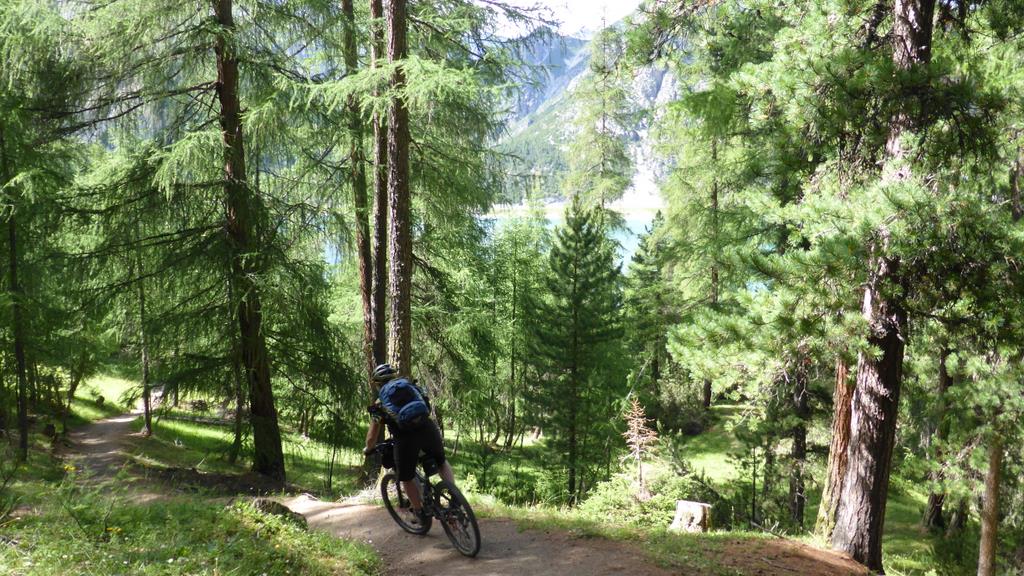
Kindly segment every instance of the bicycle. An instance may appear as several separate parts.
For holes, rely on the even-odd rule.
[[[430,482],[430,478],[437,474],[439,469],[435,459],[421,452],[414,480],[419,487],[423,504],[423,511],[420,526],[410,525],[399,513],[399,509],[410,509],[410,503],[403,491],[394,469],[393,447],[395,440],[389,439],[366,451],[367,456],[375,452],[381,455],[382,466],[389,471],[381,478],[380,489],[385,506],[393,520],[406,532],[416,535],[427,535],[435,517],[439,520],[446,534],[458,551],[468,557],[476,557],[481,545],[479,527],[471,507],[457,487],[441,478],[435,483]]]

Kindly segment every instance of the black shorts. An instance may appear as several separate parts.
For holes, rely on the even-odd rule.
[[[407,431],[400,431],[393,435],[395,440],[394,451],[395,467],[397,471],[397,477],[399,481],[407,481],[413,479],[420,451],[433,457],[439,466],[445,462],[445,455],[441,435],[436,423],[429,421],[418,429]]]

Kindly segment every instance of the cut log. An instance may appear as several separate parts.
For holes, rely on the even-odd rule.
[[[708,504],[682,500],[678,500],[676,509],[675,516],[668,530],[682,532],[708,532],[710,529],[710,514],[711,506]]]

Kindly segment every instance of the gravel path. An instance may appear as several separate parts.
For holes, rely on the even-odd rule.
[[[435,525],[425,537],[406,534],[394,523],[384,508],[374,506],[323,502],[304,495],[282,501],[291,509],[305,516],[311,528],[326,531],[337,536],[370,543],[383,557],[387,575],[416,576],[448,575],[453,576],[606,576],[619,575],[642,576],[668,576],[674,573],[653,565],[643,559],[642,554],[631,545],[598,539],[581,539],[556,531],[520,531],[512,521],[480,519],[482,549],[476,558],[465,558],[454,549],[441,528]]]

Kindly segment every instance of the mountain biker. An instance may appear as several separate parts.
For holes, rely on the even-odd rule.
[[[386,425],[394,441],[394,457],[397,477],[411,505],[411,512],[410,524],[420,524],[423,513],[423,505],[420,490],[417,484],[413,481],[420,451],[434,458],[439,467],[439,473],[443,479],[455,485],[453,472],[445,457],[440,431],[436,423],[427,416],[414,426],[400,426],[393,415],[385,409],[379,396],[376,401],[368,407],[371,423],[366,439],[366,453],[374,448],[379,437],[382,425]],[[399,378],[397,371],[389,364],[382,364],[376,367],[372,375],[373,382],[383,391],[385,384]],[[429,411],[429,398],[415,382],[411,380],[409,382],[419,393],[427,404]]]

